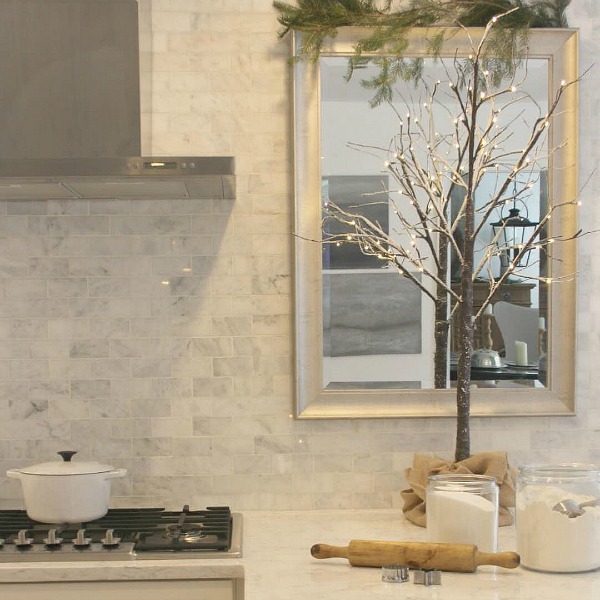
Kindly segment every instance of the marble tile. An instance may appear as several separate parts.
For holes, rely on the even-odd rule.
[[[288,43],[276,39],[277,24],[271,0],[154,0],[153,153],[231,155],[236,158],[237,200],[132,200],[0,202],[0,460],[32,463],[45,460],[64,444],[78,446],[82,457],[123,464],[132,476],[118,489],[120,506],[186,496],[201,504],[234,502],[240,506],[278,510],[297,508],[397,507],[404,471],[416,450],[452,456],[454,431],[452,419],[370,420],[294,420],[293,215]],[[504,448],[512,463],[555,460],[600,460],[600,410],[596,408],[600,379],[597,357],[600,345],[598,236],[581,239],[577,394],[580,416],[472,420],[473,448]],[[600,23],[596,2],[584,0],[568,7],[572,26],[581,28],[580,61],[589,66],[598,52]],[[581,124],[592,122],[597,110],[597,75],[593,70],[580,84]],[[582,194],[581,223],[600,224],[599,179],[593,175]],[[584,180],[598,160],[597,134],[583,126],[580,138],[580,171]],[[17,498],[18,488],[0,476],[0,507]]]

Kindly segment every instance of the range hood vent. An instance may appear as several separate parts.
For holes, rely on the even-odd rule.
[[[152,122],[151,3],[147,0],[132,0],[0,0],[0,179],[0,200],[138,198],[150,199],[205,198],[235,198],[234,158],[230,157],[166,156],[142,156],[142,147],[149,148],[154,140],[150,128]],[[140,38],[147,52],[140,53]]]
[[[234,159],[229,157],[123,157],[110,159],[30,159],[0,160],[0,200],[57,199],[103,199],[110,198],[177,199],[186,198],[209,199],[214,198],[235,199]]]

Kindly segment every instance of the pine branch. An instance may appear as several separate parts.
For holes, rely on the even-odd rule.
[[[294,60],[318,60],[325,39],[336,37],[340,28],[350,26],[367,28],[368,34],[356,44],[353,55],[349,60],[349,77],[370,59],[364,55],[383,52],[391,59],[398,61],[396,68],[389,68],[378,77],[379,88],[374,80],[364,83],[376,92],[371,104],[375,106],[389,100],[393,84],[400,79],[417,81],[421,73],[415,64],[408,68],[401,62],[408,46],[408,34],[415,28],[448,27],[484,27],[495,15],[504,14],[487,37],[481,65],[494,74],[494,83],[499,83],[504,77],[512,75],[526,52],[529,28],[567,27],[566,12],[570,0],[430,0],[413,0],[408,8],[393,10],[389,0],[381,7],[373,0],[298,0],[297,6],[278,0],[272,4],[278,13],[278,20],[282,27],[278,33],[281,38],[291,31],[304,33],[303,44]],[[427,43],[430,56],[438,57],[444,40],[451,32],[440,31]]]

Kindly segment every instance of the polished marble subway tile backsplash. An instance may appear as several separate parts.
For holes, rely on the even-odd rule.
[[[235,509],[286,509],[402,506],[399,492],[405,485],[403,472],[416,450],[452,457],[455,427],[452,419],[358,420],[304,421],[293,419],[293,219],[289,42],[276,40],[277,23],[271,0],[185,0],[153,0],[153,139],[149,154],[236,156],[237,200],[51,200],[0,202],[0,476],[4,469],[55,459],[55,451],[72,447],[82,460],[97,460],[128,468],[128,477],[113,481],[113,505],[206,505],[228,503]],[[600,350],[600,257],[597,235],[580,239],[577,417],[473,419],[473,450],[507,449],[512,463],[575,460],[600,462],[599,354]],[[584,124],[594,122],[599,73],[593,69],[580,84],[580,171],[585,180],[597,164],[598,132]],[[569,7],[571,26],[581,27],[580,61],[585,70],[600,50],[600,15],[594,2],[576,2]],[[582,194],[581,221],[590,227],[600,218],[598,177],[593,175]],[[0,507],[23,506],[18,481],[0,477]]]

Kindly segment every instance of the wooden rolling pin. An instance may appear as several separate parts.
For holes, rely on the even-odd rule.
[[[365,540],[352,540],[347,547],[333,546],[325,544],[315,544],[311,549],[312,556],[319,559],[339,557],[348,559],[352,566],[379,567],[390,564],[404,564],[412,568],[433,569],[456,572],[474,572],[479,565],[493,565],[508,568],[516,568],[520,563],[520,556],[515,552],[488,553],[479,551],[475,545],[442,543],[402,542],[369,541]]]

